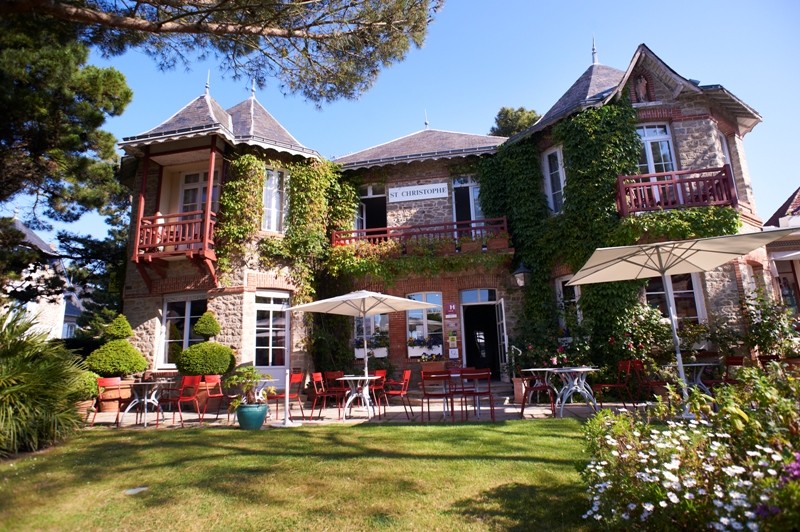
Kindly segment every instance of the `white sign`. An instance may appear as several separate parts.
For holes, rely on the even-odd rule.
[[[393,188],[388,188],[388,202],[390,203],[430,199],[441,198],[446,198],[448,195],[448,185],[444,183],[442,184],[432,184]]]

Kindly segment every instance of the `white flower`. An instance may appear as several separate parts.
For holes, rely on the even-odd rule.
[[[654,507],[655,506],[651,503],[647,502],[643,503],[642,502],[642,506],[645,511],[648,512],[648,513],[653,511]]]
[[[684,498],[688,500],[692,500],[695,498],[694,494],[690,492],[686,492],[684,495]]]
[[[663,500],[659,502],[659,506],[663,508],[664,508],[668,506],[668,503],[665,501]]]
[[[667,493],[667,497],[673,504],[677,504],[679,502],[679,498],[678,497],[675,493],[671,492],[669,492]]]

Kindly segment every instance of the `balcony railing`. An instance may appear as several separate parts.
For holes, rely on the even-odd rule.
[[[727,206],[736,207],[738,203],[735,186],[729,164],[722,167],[636,175],[619,175],[617,201],[620,214],[626,216],[632,213],[703,206]]]
[[[375,244],[391,240],[397,241],[404,248],[408,243],[423,242],[435,243],[439,241],[457,241],[461,240],[482,241],[487,241],[500,236],[507,236],[507,226],[506,217],[499,218],[420,225],[334,231],[331,242],[333,246],[341,246],[363,241]]]
[[[147,255],[151,257],[162,257],[171,255],[201,253],[206,250],[213,248],[213,233],[216,217],[215,213],[210,213],[208,238],[204,238],[204,210],[171,214],[160,214],[142,217],[139,223],[139,239],[136,250],[135,256]]]

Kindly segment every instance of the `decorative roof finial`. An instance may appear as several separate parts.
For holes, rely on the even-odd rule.
[[[206,84],[205,85],[205,92],[208,96],[209,92],[210,86],[210,68],[208,71]]]
[[[429,123],[427,115],[427,110],[424,110],[425,119],[424,124],[426,130],[428,129]]]
[[[595,39],[593,35],[592,46],[592,64],[595,64],[593,65],[599,64],[597,53],[597,50],[595,44]]]
[[[255,79],[251,80],[251,98],[255,99]]]

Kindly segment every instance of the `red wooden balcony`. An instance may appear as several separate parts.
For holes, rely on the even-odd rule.
[[[431,245],[453,243],[452,249],[455,253],[458,243],[475,242],[479,244],[497,243],[504,240],[506,245],[490,247],[508,247],[507,223],[506,217],[498,218],[420,225],[334,231],[331,242],[333,246],[339,246],[363,242],[375,244],[391,240],[397,242],[404,251],[408,245],[420,244]]]
[[[738,202],[733,178],[729,164],[722,167],[636,175],[618,175],[617,205],[621,216],[627,216],[632,213],[705,206],[725,206],[736,207]]]
[[[139,269],[149,288],[153,287],[152,282],[144,267],[149,267],[155,270],[162,278],[166,276],[166,260],[184,257],[190,259],[203,271],[209,273],[216,280],[214,263],[216,259],[213,236],[216,214],[212,211],[206,217],[203,210],[170,214],[158,214],[151,216],[143,216],[136,227],[135,246],[132,259]]]

